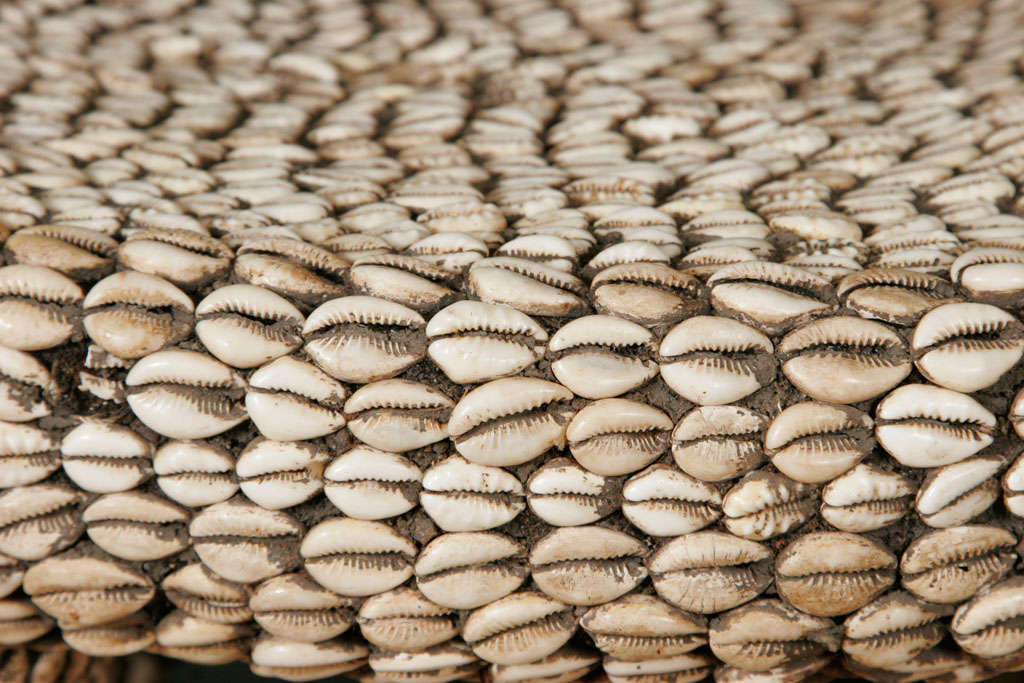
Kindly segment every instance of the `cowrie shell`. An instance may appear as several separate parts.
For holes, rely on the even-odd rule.
[[[41,481],[60,468],[60,444],[55,435],[31,424],[0,422],[0,489],[23,486]]]
[[[575,415],[566,429],[566,437],[574,459],[588,471],[605,476],[616,476],[636,471],[651,463],[668,449],[672,422],[662,411],[643,403],[624,399],[610,398],[597,401],[586,406]]]
[[[896,522],[908,512],[915,489],[911,481],[897,472],[887,472],[873,466],[861,463],[842,475],[829,482],[822,490],[821,517],[840,530],[857,533],[875,530]]]
[[[425,447],[447,438],[447,419],[455,403],[441,392],[427,385],[407,380],[389,379],[370,383],[356,390],[346,402],[344,408],[347,418],[347,429],[359,440],[381,450],[399,453]]]
[[[900,591],[885,595],[864,606],[845,621],[842,648],[847,655],[866,666],[888,668],[907,661],[936,645],[946,636],[947,629],[942,619],[951,614],[951,608],[924,602],[905,592]]]
[[[706,644],[707,623],[704,618],[680,610],[652,596],[641,594],[630,594],[591,609],[580,619],[580,625],[591,637],[599,649],[606,654],[623,660],[638,660],[659,657],[668,657],[689,652]]]
[[[389,590],[401,584],[413,575],[412,563],[418,550],[413,542],[384,523],[346,518],[328,518],[310,529],[303,540],[299,550],[308,573],[323,586],[345,596],[369,596]]]
[[[41,266],[25,265],[12,265],[0,268],[0,344],[12,348],[27,351],[51,348],[65,343],[74,333],[83,299],[83,293],[79,286],[59,272]]]
[[[155,560],[173,555],[187,548],[190,542],[186,529],[188,514],[185,509],[157,495],[134,491],[105,494],[86,507],[82,514],[88,536],[95,544],[115,557],[135,562]]]
[[[233,474],[235,459],[219,446],[199,441],[170,441],[158,448],[153,457],[152,465],[157,477],[157,483],[160,489],[168,498],[188,507],[202,507],[227,500],[237,492],[238,486]]]
[[[1016,538],[1008,531],[999,527],[983,525],[966,525],[941,529],[922,535],[911,542],[901,557],[900,568],[903,586],[923,600],[943,604],[960,603],[972,597],[980,588],[999,579],[1011,571],[1017,559],[1014,549]]]
[[[249,378],[245,399],[246,411],[257,430],[268,439],[283,441],[312,439],[332,433],[345,426],[343,402],[347,392],[343,385],[312,364],[291,356],[284,356],[261,366]]]
[[[532,473],[527,482],[527,502],[533,514],[552,526],[574,526],[593,523],[615,511],[617,507],[617,485],[602,476],[586,470],[566,458],[553,458]]]
[[[253,634],[253,628],[240,624],[224,624],[194,617],[176,609],[163,618],[156,626],[156,645],[152,648],[163,655],[198,664],[211,665],[224,664],[245,659],[248,655]]]
[[[228,581],[219,577],[199,562],[187,565],[165,576],[160,585],[168,599],[178,608],[195,617],[223,623],[242,623],[250,620],[253,614],[249,607],[251,590],[243,585]]]
[[[60,446],[63,469],[70,479],[81,488],[94,493],[111,493],[133,489],[148,479],[153,473],[152,465],[153,449],[152,445],[135,432],[123,426],[95,421],[86,421],[65,434]]]
[[[593,670],[600,661],[600,657],[594,652],[567,645],[550,655],[532,663],[517,665],[506,665],[492,664],[487,673],[496,683],[509,683],[516,681],[540,679],[566,681],[580,680]]]
[[[472,609],[489,604],[513,592],[523,584],[530,572],[526,564],[526,547],[507,536],[491,532],[458,532],[439,535],[422,549],[414,566],[417,586],[424,595],[437,604],[456,609]]]
[[[294,573],[272,577],[254,587],[248,605],[256,622],[265,632],[278,637],[307,642],[319,642],[331,639],[347,631],[355,623],[356,611],[354,601],[336,594],[318,585],[306,573]]]
[[[347,516],[359,519],[376,520],[398,516],[413,509],[418,503],[422,473],[414,463],[399,455],[360,445],[340,455],[331,462],[324,472],[324,491],[328,499]]]
[[[711,290],[711,302],[716,311],[735,317],[770,335],[784,332],[805,319],[824,315],[832,309],[833,292],[827,280],[794,267],[763,261],[726,266],[710,277],[707,283]]]
[[[561,317],[576,316],[587,312],[588,305],[583,298],[586,290],[583,282],[574,276],[552,267],[513,257],[491,257],[476,262],[470,267],[467,279],[468,290],[484,302],[508,305],[530,316],[554,316]]]
[[[638,324],[611,316],[595,315],[578,318],[561,327],[552,337],[548,345],[548,355],[552,358],[551,369],[558,381],[579,396],[594,399],[616,396],[641,386],[657,374],[657,365],[650,357],[653,346],[653,334]]]
[[[462,629],[462,637],[476,655],[489,662],[506,665],[522,664],[532,662],[555,652],[571,638],[576,629],[576,622],[568,605],[534,591],[527,591],[512,594],[472,612],[466,620]]]
[[[302,345],[301,329],[304,321],[301,312],[286,299],[268,290],[250,285],[231,285],[214,290],[196,306],[196,335],[208,352],[223,362],[237,368],[253,368],[293,351]]]
[[[357,620],[362,634],[370,643],[384,650],[414,652],[443,643],[459,634],[456,610],[433,603],[415,588],[401,587],[396,589],[371,596],[361,605]]]
[[[86,498],[81,491],[62,484],[44,482],[36,485],[10,488],[0,492],[0,552],[16,559],[30,561],[41,560],[75,543],[85,530],[77,507]]]
[[[27,422],[50,415],[52,410],[49,402],[55,398],[56,386],[48,370],[30,354],[22,351],[0,346],[0,420],[11,422]]]
[[[373,673],[383,678],[403,680],[444,681],[470,678],[482,667],[482,662],[469,648],[454,641],[415,653],[401,652],[374,652],[368,660]]]
[[[235,471],[242,494],[264,509],[276,510],[295,506],[308,500],[317,495],[323,487],[323,472],[330,457],[326,450],[314,443],[306,442],[285,442],[256,438],[243,449],[235,463]]]
[[[767,417],[753,410],[738,406],[727,405],[723,406],[701,406],[684,415],[671,434],[673,459],[682,471],[702,481],[715,482],[736,478],[755,468],[765,460],[762,434],[769,424]]]
[[[674,269],[661,263],[637,262],[610,266],[594,275],[591,281],[590,297],[596,310],[603,314],[611,315],[646,326],[669,325],[689,316],[703,312],[707,305],[702,301],[700,283],[694,276]]]
[[[805,522],[813,516],[818,506],[818,492],[810,486],[764,470],[759,470],[746,475],[725,494],[722,505],[724,526],[733,534],[753,540],[764,540],[783,534]]]
[[[631,523],[646,534],[654,536],[679,536],[696,531],[712,523],[721,516],[721,496],[714,486],[700,481],[667,465],[653,465],[624,482],[622,512]]]
[[[366,663],[369,649],[362,643],[340,639],[314,643],[308,643],[270,636],[263,636],[256,639],[252,647],[250,668],[255,675],[278,678],[291,681],[305,681],[343,674],[360,668]]]
[[[538,541],[530,551],[529,560],[533,582],[547,595],[572,605],[594,605],[610,601],[632,590],[647,577],[648,572],[642,560],[647,548],[638,540],[624,533],[596,526],[560,527]]]
[[[1005,461],[1000,455],[980,455],[931,470],[920,485],[914,506],[923,521],[930,526],[942,528],[966,523],[984,512],[999,498],[1000,488],[998,474],[1005,466]]]
[[[419,503],[423,509],[440,528],[446,531],[481,531],[500,526],[512,520],[526,508],[523,486],[514,475],[502,469],[470,462],[460,456],[452,456],[424,471]]]
[[[1012,577],[986,588],[957,610],[950,625],[950,630],[958,645],[966,651],[980,657],[998,657],[1012,654],[1024,646],[1024,639],[1013,623],[1021,609],[1021,597],[1022,581],[1020,577]]]
[[[772,422],[765,433],[765,450],[778,470],[796,481],[811,484],[827,482],[846,472],[874,449],[873,422],[867,414],[850,407],[817,402],[802,402],[785,408]]]

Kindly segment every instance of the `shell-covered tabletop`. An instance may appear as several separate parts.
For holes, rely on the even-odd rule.
[[[1024,321],[1024,4],[1016,0],[454,0],[359,2],[352,0],[14,0],[0,5],[0,677],[5,681],[114,681],[142,651],[204,665],[246,662],[257,675],[301,682],[343,673],[359,681],[409,683],[607,680],[611,683],[866,681],[977,681],[1024,669]],[[123,680],[144,683],[145,666]]]

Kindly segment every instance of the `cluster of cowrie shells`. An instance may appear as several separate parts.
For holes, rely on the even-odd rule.
[[[246,662],[258,676],[303,681],[343,674],[359,681],[409,683],[607,680],[613,683],[806,681],[979,681],[1024,668],[1024,193],[1024,6],[1017,0],[175,0],[13,0],[0,7],[0,680],[115,680],[116,659],[144,651],[203,665]]]

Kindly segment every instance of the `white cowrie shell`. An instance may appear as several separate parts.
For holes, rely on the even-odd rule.
[[[251,660],[250,668],[255,675],[282,679],[290,681],[305,681],[343,674],[363,667],[370,650],[362,643],[340,639],[314,643],[310,643],[282,638],[264,636],[255,640],[250,654]]]
[[[359,519],[374,520],[385,519],[406,513],[417,505],[422,474],[415,464],[402,456],[359,445],[340,455],[332,461],[324,472],[324,492],[329,500],[347,516]]]
[[[572,393],[561,385],[536,378],[514,377],[494,380],[474,389],[463,396],[453,409],[448,424],[448,431],[459,453],[472,462],[495,466],[511,466],[530,461],[551,448],[561,448],[565,442],[565,426],[572,409],[558,405],[572,400]]]
[[[465,646],[453,640],[448,643],[412,653],[404,652],[374,652],[369,659],[369,665],[375,676],[391,680],[415,680],[427,683],[439,683],[452,680],[463,680],[472,677],[481,667],[483,663]]]
[[[617,505],[615,501],[616,486],[604,477],[584,469],[566,458],[553,458],[532,473],[527,482],[527,502],[532,512],[543,521],[554,526],[573,526],[593,523],[615,511]]]
[[[923,535],[911,542],[901,557],[900,568],[903,586],[924,600],[945,604],[964,602],[983,586],[999,579],[1012,570],[1018,558],[1014,548],[1017,541],[1013,534],[999,526],[967,525],[937,530]]]
[[[573,456],[579,464],[589,471],[606,476],[616,476],[636,471],[651,463],[667,450],[672,422],[665,413],[647,404],[624,399],[609,398],[599,400],[586,406],[575,415],[566,429],[566,437]]]
[[[783,534],[805,522],[813,516],[818,506],[818,493],[812,487],[764,470],[749,473],[728,491],[723,498],[724,526],[732,533],[745,538],[756,540],[765,540]]]
[[[543,345],[548,339],[547,333],[528,316],[509,306],[472,301],[459,301],[441,310],[432,317],[425,328],[429,342],[427,352],[431,360],[453,381],[460,384],[483,382],[518,373],[541,358]]]
[[[179,610],[175,610],[163,618],[156,626],[156,644],[153,649],[165,656],[172,657],[197,664],[211,665],[224,664],[244,659],[248,656],[253,630],[249,627],[239,624],[224,624],[194,617]]]
[[[715,660],[711,655],[704,653],[686,653],[668,657],[661,657],[654,659],[645,659],[637,661],[619,659],[614,657],[606,657],[603,662],[603,670],[611,683],[631,683],[655,678],[668,677],[676,681],[685,681],[691,683],[705,679],[712,671]]]
[[[402,587],[371,596],[364,602],[359,611],[358,621],[362,635],[372,644],[384,650],[411,652],[419,651],[444,642],[458,635],[457,615],[454,609],[441,606],[430,601],[419,591],[411,587]]]
[[[4,555],[0,555],[0,598],[6,598],[21,587],[23,578],[26,568],[25,564],[12,557]]]
[[[849,617],[844,624],[843,651],[852,658],[868,666],[885,668],[897,665],[938,644],[947,633],[946,625],[940,620],[950,614],[951,608],[926,603],[905,592],[893,592],[876,599]]]
[[[0,492],[0,552],[16,559],[30,561],[40,560],[75,543],[85,530],[77,506],[86,499],[81,491],[62,484],[44,482],[36,485],[10,488]]]
[[[417,585],[422,593],[437,604],[457,609],[472,609],[489,604],[513,592],[527,579],[529,572],[526,563],[526,547],[507,536],[491,532],[458,532],[439,535],[421,550],[414,567]]]
[[[127,401],[132,410],[146,426],[167,437],[178,439],[204,438],[218,434],[245,421],[247,417],[239,401],[245,382],[227,366],[209,356],[197,352],[180,349],[169,349],[146,356],[135,364],[125,380],[128,391]]]
[[[765,449],[777,469],[792,479],[810,484],[827,482],[846,472],[874,449],[873,422],[868,415],[851,407],[817,402],[802,402],[788,407],[778,414],[765,433]]]
[[[50,415],[52,411],[48,401],[55,391],[56,386],[49,372],[41,363],[28,353],[14,349],[0,346],[0,420],[11,422],[26,422]]]
[[[347,392],[343,385],[312,364],[287,355],[260,367],[249,378],[245,401],[246,411],[254,425],[264,437],[281,441],[312,439],[332,433],[345,425],[343,402]]]
[[[50,348],[64,344],[73,334],[78,314],[76,310],[83,300],[83,293],[78,285],[58,272],[44,267],[28,265],[13,265],[0,268],[0,344],[12,348],[27,351]]]
[[[1003,500],[1008,511],[1019,517],[1024,516],[1024,496],[1021,495],[1024,489],[1024,460],[1019,456],[1006,471],[1002,479]]]
[[[256,622],[268,633],[279,637],[306,642],[318,642],[331,639],[347,631],[354,623],[356,614],[354,601],[336,594],[318,585],[306,573],[292,573],[269,578],[254,588],[248,605]]]
[[[985,589],[957,610],[950,625],[950,630],[958,645],[966,651],[976,656],[988,658],[1009,655],[1019,650],[1024,644],[1020,631],[1015,626],[1015,621],[1022,609],[1022,592],[1024,580],[1019,576],[1006,579]]]
[[[529,680],[572,681],[583,679],[593,670],[600,661],[600,657],[591,650],[580,649],[567,645],[554,653],[533,663],[516,665],[506,665],[492,664],[488,671],[488,676],[496,683],[516,683]]]
[[[135,231],[128,235],[117,251],[117,259],[119,263],[133,270],[164,278],[183,288],[193,289],[224,275],[229,269],[233,255],[232,250],[219,240],[191,229],[174,227],[156,227]]]
[[[638,539],[615,530],[590,525],[558,528],[538,541],[530,551],[529,562],[533,581],[547,595],[572,605],[596,605],[612,600],[634,589],[647,577],[648,572],[642,561],[647,548]]]
[[[424,472],[419,504],[439,527],[446,531],[480,531],[500,526],[514,519],[526,506],[522,484],[511,473],[496,467],[491,467],[469,462],[460,456],[452,456],[433,466]]]
[[[1024,326],[1012,315],[994,306],[976,303],[951,303],[936,308],[923,316],[915,328],[912,343],[916,367],[929,380],[948,389],[968,393],[983,389],[994,384],[1024,357]]]
[[[984,512],[999,498],[1000,487],[997,474],[1006,464],[1004,459],[997,455],[984,455],[970,458],[931,470],[922,483],[916,498],[915,507],[924,522],[930,526],[943,528],[963,524]]]
[[[732,315],[769,334],[775,334],[785,331],[806,318],[822,315],[832,309],[832,291],[827,280],[794,267],[763,261],[742,263],[724,267],[709,278],[708,284],[711,289],[711,303],[716,310]]]
[[[470,291],[484,302],[508,305],[526,314],[534,316],[575,316],[586,312],[587,305],[584,299],[585,286],[578,278],[553,268],[523,259],[508,257],[491,257],[476,262],[470,268],[467,281]]]
[[[240,454],[235,464],[235,471],[243,494],[264,509],[277,510],[297,505],[317,495],[323,487],[323,471],[330,458],[326,450],[316,444],[307,442],[284,442],[257,438],[250,442]]]
[[[578,395],[587,398],[596,399],[616,396],[641,386],[657,374],[657,364],[649,358],[653,345],[653,335],[646,329],[635,323],[611,316],[595,315],[577,318],[564,325],[552,336],[548,346],[548,353],[553,359],[551,369],[558,381]]]
[[[395,588],[413,575],[412,563],[417,553],[416,544],[384,523],[346,518],[328,518],[310,529],[303,540],[299,551],[307,571],[321,585],[345,596],[369,596]]]
[[[196,617],[224,623],[242,623],[250,620],[253,614],[248,605],[251,591],[246,586],[225,580],[215,574],[199,562],[187,565],[165,576],[160,585],[168,599],[179,609]]]
[[[697,531],[712,523],[721,516],[721,496],[714,486],[700,481],[667,465],[654,465],[625,481],[622,491],[622,512],[631,523],[646,534],[653,536],[678,536]]]
[[[576,622],[569,607],[538,592],[514,593],[477,610],[470,614],[463,626],[462,637],[477,656],[493,663],[509,665],[533,662],[556,651],[571,638],[576,628]]]
[[[134,431],[123,426],[88,420],[69,431],[62,440],[60,448],[63,468],[68,477],[82,489],[95,493],[110,493],[129,490],[138,486],[152,475],[153,446]]]
[[[370,383],[356,390],[346,402],[344,408],[347,418],[347,428],[358,440],[381,450],[399,453],[422,448],[447,438],[447,419],[455,403],[439,391],[425,384],[399,379],[389,379]]]
[[[364,383],[393,376],[424,357],[426,342],[423,332],[426,322],[419,313],[402,305],[373,297],[353,296],[328,301],[310,313],[303,328],[306,352],[316,364],[331,376],[343,381]]]
[[[617,658],[639,660],[662,656],[672,656],[692,651],[706,643],[707,624],[704,618],[684,612],[650,595],[630,594],[591,609],[580,619],[580,625],[591,637],[599,649],[606,654]]]
[[[60,468],[59,442],[52,433],[45,431],[34,425],[17,423],[0,422],[0,489],[22,486],[35,483],[44,479]]]
[[[100,547],[116,557],[134,562],[155,560],[173,555],[187,548],[190,541],[186,531],[187,511],[158,495],[131,491],[102,495],[83,511],[82,518],[90,539]]]
[[[841,530],[858,533],[878,529],[898,521],[909,511],[915,488],[910,480],[896,472],[885,472],[873,466],[861,463],[830,482],[822,489],[822,504],[820,512],[823,519]]]
[[[1001,247],[987,247],[979,246],[966,251],[949,264],[950,279],[975,299],[998,305],[1015,305],[1024,286],[1024,266],[1020,250]]]
[[[674,392],[699,405],[719,405],[734,402],[756,391],[773,380],[775,376],[774,348],[769,338],[746,324],[726,318],[707,316],[698,316],[687,319],[672,328],[662,341],[659,349],[662,377]]]
[[[836,287],[841,302],[862,317],[876,319],[893,324],[906,325],[914,323],[926,312],[952,298],[955,289],[948,282],[938,276],[895,268],[872,268],[845,276]]]
[[[154,455],[152,465],[157,477],[157,483],[164,495],[178,503],[190,507],[202,507],[227,500],[237,492],[238,486],[233,474],[235,459],[222,448],[200,441],[171,441],[162,445]]]
[[[230,285],[215,290],[196,306],[196,335],[208,352],[223,362],[237,368],[253,368],[293,351],[303,344],[300,333],[304,320],[300,311],[286,299],[268,290],[250,285]]]
[[[969,396],[951,390],[923,384],[908,384],[895,389],[876,405],[876,437],[880,445],[903,465],[910,467],[936,467],[949,464],[965,459],[993,442],[996,417]]]
[[[680,469],[702,481],[715,482],[736,478],[757,467],[764,460],[763,441],[761,434],[768,425],[768,418],[758,412],[738,406],[700,406],[682,417],[672,433],[672,451],[674,459]]]

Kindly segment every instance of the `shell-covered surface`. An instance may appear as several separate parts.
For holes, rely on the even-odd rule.
[[[344,675],[365,682],[678,683],[685,681],[975,681],[1024,670],[1024,571],[1024,5],[1014,0],[251,0],[9,0],[0,12],[0,681],[116,680],[120,659],[144,651],[203,665],[244,662],[259,676],[297,681]]]

